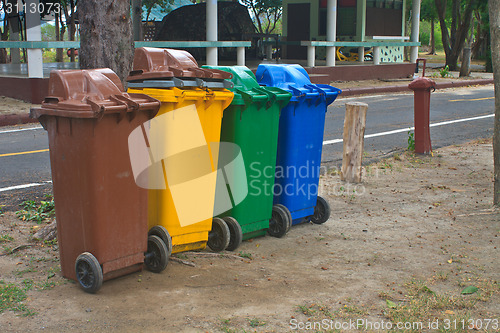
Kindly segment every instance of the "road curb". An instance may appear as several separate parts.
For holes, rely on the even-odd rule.
[[[399,85],[379,87],[348,88],[342,90],[342,96],[354,96],[370,94],[401,92],[411,91],[406,84],[404,85]],[[493,84],[495,80],[491,79],[475,79],[471,80],[464,80],[436,83],[436,89],[442,89],[462,87],[472,86]]]
[[[27,112],[22,114],[14,114],[0,115],[0,127],[5,126],[22,125],[20,124],[34,123],[39,121],[36,119],[30,118],[30,116]]]

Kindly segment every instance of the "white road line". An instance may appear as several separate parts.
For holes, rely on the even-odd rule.
[[[38,183],[34,183],[19,185],[9,187],[1,188],[0,187],[0,192],[4,192],[9,191],[21,189],[33,187],[42,186],[53,182],[51,181],[44,181],[46,182]]]
[[[494,117],[494,114],[490,114],[486,115],[473,117],[454,120],[441,122],[430,124],[430,127],[435,127],[447,125],[457,123],[477,120]],[[364,138],[369,138],[382,136],[394,134],[405,132],[407,132],[414,129],[414,127],[405,128],[389,131],[365,135]],[[324,141],[322,145],[327,145],[332,144],[339,143],[343,142],[343,139],[336,139],[332,140]]]
[[[29,131],[43,129],[43,127],[41,126],[36,126],[38,127],[25,128],[21,129],[11,130],[0,131],[0,134],[12,133],[25,131]]]

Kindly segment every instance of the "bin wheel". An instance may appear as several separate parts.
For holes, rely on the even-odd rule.
[[[165,227],[158,225],[156,225],[151,228],[148,233],[148,236],[154,235],[159,237],[164,242],[167,247],[168,252],[169,256],[171,255],[172,251],[172,239]]]
[[[153,235],[148,236],[147,251],[145,255],[144,263],[147,269],[152,272],[159,273],[165,269],[168,263],[169,252],[167,246],[159,236]]]
[[[75,269],[77,280],[80,284],[84,291],[91,293],[95,293],[101,288],[103,281],[103,274],[102,269],[97,259],[92,254],[88,252],[84,252],[78,256],[75,262]]]
[[[281,204],[277,204],[274,206],[280,207],[287,213],[288,217],[288,218],[290,222],[288,225],[288,229],[287,232],[289,231],[292,225],[293,220],[292,219],[291,213],[287,207]]]
[[[316,224],[322,224],[326,222],[329,218],[331,213],[331,211],[330,207],[328,203],[323,197],[319,196],[318,195],[316,205],[314,209],[314,214],[311,218],[311,222],[315,223]]]
[[[291,224],[291,219],[289,219],[289,216],[285,210],[285,209],[276,205],[272,207],[272,216],[269,222],[269,227],[268,232],[271,236],[279,238],[283,237],[289,229]]]
[[[215,217],[217,218],[213,218],[212,229],[209,233],[207,244],[213,252],[218,252],[222,251],[228,247],[230,239],[230,232],[228,227],[226,223],[223,219]]]
[[[242,229],[240,225],[235,218],[228,216],[223,218],[227,225],[230,233],[229,242],[228,247],[227,245],[226,250],[230,251],[234,251],[235,250],[241,245],[243,236],[242,233]]]

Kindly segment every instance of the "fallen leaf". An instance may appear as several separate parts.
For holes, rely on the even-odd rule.
[[[452,259],[448,260],[447,262],[451,264],[453,261]]]
[[[328,268],[326,267],[321,267],[322,270],[328,270]]]
[[[388,299],[386,299],[386,303],[389,309],[390,308],[395,308],[398,306],[395,303]]]
[[[477,287],[473,286],[470,286],[466,287],[466,288],[462,290],[461,294],[465,295],[470,294],[472,294],[478,291],[479,289]]]
[[[454,311],[448,310],[447,311],[446,309],[445,314],[451,315],[455,314]]]

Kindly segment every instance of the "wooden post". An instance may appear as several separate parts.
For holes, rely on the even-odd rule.
[[[366,117],[368,106],[366,103],[354,102],[352,103],[346,103],[346,109],[344,125],[343,142],[343,157],[341,173],[341,180],[354,183],[358,183],[361,182],[362,170],[362,161],[364,149],[364,135],[366,124]]]

